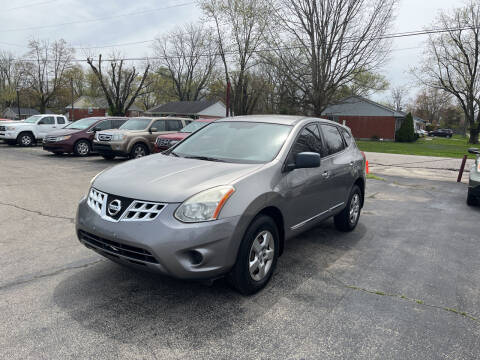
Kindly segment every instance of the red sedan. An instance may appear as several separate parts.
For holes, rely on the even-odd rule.
[[[215,119],[199,119],[192,122],[188,125],[181,129],[180,132],[161,135],[157,137],[154,147],[153,152],[156,153],[162,152],[189,136],[192,133],[200,129]]]

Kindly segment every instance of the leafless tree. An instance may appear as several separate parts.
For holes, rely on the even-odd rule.
[[[252,75],[248,72],[257,64],[258,58],[257,53],[265,43],[266,30],[271,22],[272,8],[273,1],[265,0],[202,0],[200,3],[206,18],[213,22],[217,37],[218,49],[224,69],[226,83],[232,83],[231,110],[235,115],[248,114],[252,112],[258,100],[256,94],[252,89],[251,84]]]
[[[440,89],[452,95],[460,105],[470,126],[470,143],[477,144],[480,130],[480,67],[479,63],[480,57],[480,2],[471,0],[466,6],[448,12],[444,11],[439,16],[434,26],[449,31],[429,35],[423,66],[413,71],[422,83],[430,87]]]
[[[96,66],[92,58],[87,58],[87,62],[100,83],[101,88],[109,106],[109,111],[111,115],[124,116],[128,110],[139,96],[148,91],[148,84],[147,79],[150,67],[150,63],[146,65],[143,74],[141,77],[134,65],[126,68],[124,59],[118,59],[114,58],[109,60],[110,67],[106,74],[102,68],[102,55],[100,54],[98,58],[98,65]]]
[[[416,115],[424,119],[433,123],[439,124],[441,119],[441,115],[449,108],[452,106],[451,95],[442,90],[435,88],[423,88],[417,95],[414,101],[413,105],[413,109]]]
[[[217,53],[215,37],[211,30],[201,25],[191,24],[176,29],[157,39],[154,44],[155,55],[159,58],[158,62],[158,66],[167,69],[175,85],[175,91],[180,101],[193,101],[201,99],[204,95],[204,91],[210,81],[217,59]]]
[[[31,40],[28,46],[30,50],[26,55],[26,59],[22,60],[22,69],[27,84],[37,101],[39,105],[41,113],[45,113],[47,106],[60,88],[66,84],[67,80],[63,74],[71,68],[74,53],[74,49],[68,46],[65,40],[61,39],[51,43],[45,40]]]
[[[407,101],[408,91],[406,87],[400,86],[399,86],[392,88],[390,91],[390,96],[389,103],[392,108],[396,111],[400,111],[398,112],[404,111],[407,105]]]
[[[270,38],[270,46],[276,49],[276,53],[291,80],[304,95],[313,114],[319,115],[334,97],[339,88],[350,83],[362,73],[374,73],[384,62],[388,54],[388,43],[383,37],[389,29],[397,0],[277,0],[276,22],[281,26],[282,34],[278,34],[278,29],[274,28]]]
[[[17,61],[12,53],[2,51],[0,54],[0,108],[3,108],[5,106],[11,106],[16,100],[16,91],[23,87],[22,81],[23,79],[21,69],[21,64]]]

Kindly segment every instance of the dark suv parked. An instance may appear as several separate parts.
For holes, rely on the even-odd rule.
[[[431,131],[429,132],[429,136],[433,136],[451,138],[453,135],[453,130],[449,129],[436,129],[438,130]]]
[[[91,117],[79,120],[72,123],[60,130],[49,133],[44,139],[43,145],[43,149],[57,154],[68,153],[74,153],[79,156],[88,156],[92,150],[92,143],[94,136],[97,131],[119,128],[122,124],[128,120],[127,118],[115,117]]]

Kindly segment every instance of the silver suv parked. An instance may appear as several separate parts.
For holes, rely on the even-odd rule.
[[[286,240],[295,236],[333,215],[338,230],[351,231],[357,226],[365,192],[365,161],[347,128],[327,120],[294,116],[244,116],[218,120],[207,125],[164,153],[124,163],[102,172],[93,179],[87,195],[79,204],[76,220],[76,230],[80,241],[89,248],[119,263],[158,271],[178,278],[191,279],[209,279],[227,275],[237,289],[244,294],[251,294],[264,287],[271,277]]]

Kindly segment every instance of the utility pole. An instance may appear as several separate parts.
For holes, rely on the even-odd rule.
[[[229,81],[227,82],[226,97],[226,117],[229,117],[230,103],[230,95],[231,85]]]
[[[75,120],[74,117],[74,91],[73,82],[73,78],[70,79],[71,85],[71,119],[69,120],[73,122]]]
[[[18,119],[19,120],[21,120],[20,103],[19,102],[19,92],[18,88],[16,89],[17,103]]]

